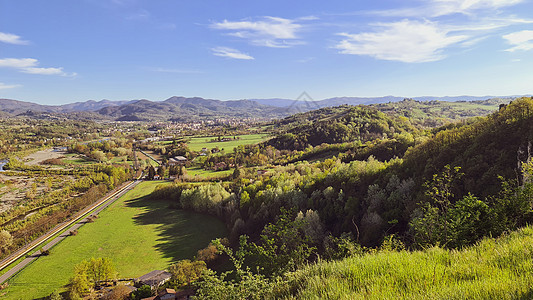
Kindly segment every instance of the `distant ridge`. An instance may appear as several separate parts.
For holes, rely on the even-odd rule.
[[[450,102],[465,101],[476,101],[494,99],[512,99],[522,97],[532,96],[530,95],[495,96],[446,96],[440,97],[430,96],[408,97],[391,96],[375,97],[335,97],[322,100],[310,101],[318,108],[343,105],[345,104],[350,105],[359,105],[363,104],[366,105],[401,101],[404,99],[411,99],[419,101],[446,101]],[[278,98],[271,99],[250,99],[264,105],[268,105],[280,107],[287,107],[291,106],[302,107],[305,101],[301,101]]]
[[[303,112],[320,108],[343,105],[368,105],[402,101],[410,98],[394,96],[374,97],[337,97],[316,101],[299,101],[280,98],[244,100],[226,100],[206,99],[199,97],[186,97],[174,96],[162,101],[151,101],[147,99],[112,101],[106,99],[98,101],[92,100],[61,105],[43,105],[30,102],[8,99],[0,99],[0,118],[9,118],[14,116],[60,118],[131,121],[137,120],[180,121],[209,120],[220,118],[234,118],[239,119],[246,118],[265,119],[282,118],[298,112]],[[498,101],[509,100],[522,96],[506,96],[502,97],[484,96],[467,96],[439,97],[423,96],[411,98],[418,101],[483,101],[493,99]]]

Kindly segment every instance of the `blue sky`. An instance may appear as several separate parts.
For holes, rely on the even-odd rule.
[[[0,97],[49,104],[57,104],[100,99],[121,100],[138,99],[163,100],[172,96],[196,96],[215,99],[295,98],[305,91],[316,100],[340,96],[395,96],[516,95],[533,93],[533,0],[471,0],[307,1],[163,0],[50,0],[46,1],[0,0]]]

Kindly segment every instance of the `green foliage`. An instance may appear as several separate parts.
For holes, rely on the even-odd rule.
[[[180,200],[181,206],[185,209],[190,209],[197,212],[205,212],[217,215],[216,214],[217,205],[229,199],[231,195],[220,183],[211,183],[185,190],[181,194]]]
[[[343,233],[338,237],[332,236],[330,235],[326,237],[324,245],[325,245],[324,255],[326,259],[337,260],[345,258],[363,254],[363,248],[354,239],[349,233]]]
[[[152,290],[150,286],[148,285],[143,285],[143,286],[139,288],[131,294],[133,300],[139,300],[141,299],[150,297],[152,294]]]
[[[197,288],[196,297],[200,299],[265,299],[269,299],[276,283],[280,282],[280,278],[274,279],[269,279],[258,273],[254,273],[248,267],[244,267],[244,261],[246,257],[248,245],[246,236],[241,236],[240,241],[240,246],[235,252],[222,244],[220,240],[214,240],[213,243],[220,251],[228,255],[235,268],[235,279],[229,279],[228,276],[234,271],[225,272],[219,275],[209,269],[203,274],[202,279],[195,284]]]
[[[147,179],[149,180],[153,180],[155,175],[156,175],[156,173],[155,169],[151,164],[150,167],[148,169]]]
[[[331,144],[342,143],[357,140],[361,141],[362,143],[376,139],[391,136],[395,133],[400,133],[407,130],[415,130],[410,124],[398,118],[387,115],[369,106],[359,105],[361,106],[341,106],[333,108],[325,108],[310,112],[289,117],[279,122],[279,126],[283,125],[292,127],[284,129],[285,132],[267,142],[278,149],[302,150],[310,146],[316,146],[324,143]]]
[[[441,245],[445,247],[456,248],[471,244],[486,236],[497,236],[509,229],[515,229],[526,224],[527,220],[531,222],[532,212],[533,183],[529,180],[530,168],[524,168],[524,178],[528,179],[520,186],[512,185],[509,181],[502,180],[502,190],[498,196],[482,201],[471,194],[466,195],[462,199],[452,202],[454,197],[453,188],[454,182],[461,174],[456,167],[454,172],[447,165],[443,174],[433,176],[433,181],[426,184],[429,189],[427,193],[433,201],[424,203],[411,222],[416,244],[420,246]]]
[[[63,297],[61,295],[58,290],[55,290],[51,295],[50,293],[49,300],[63,300]]]
[[[172,275],[170,285],[177,288],[188,286],[199,279],[203,272],[207,270],[206,262],[202,261],[198,261],[182,260],[174,264],[169,267],[169,271]]]
[[[11,234],[6,230],[1,230],[0,233],[0,253],[2,253],[8,249],[13,243],[13,238]]]
[[[281,213],[278,217],[276,222],[267,225],[262,231],[259,242],[251,244],[251,253],[257,259],[256,263],[264,272],[267,276],[280,275],[288,271],[293,271],[308,261],[312,254],[316,252],[316,247],[312,246],[313,242],[308,234],[305,234],[304,227],[306,221],[302,218],[298,218],[294,219],[293,213],[282,209]],[[317,237],[313,233],[312,237]]]
[[[75,266],[74,271],[74,276],[71,278],[69,286],[69,294],[71,298],[76,298],[84,295],[93,287],[99,286],[102,281],[106,281],[114,277],[115,275],[114,267],[110,259],[106,258],[91,258],[90,260],[82,262]]]

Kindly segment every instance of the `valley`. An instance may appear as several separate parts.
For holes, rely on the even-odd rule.
[[[443,273],[441,279],[430,279],[431,267],[448,269],[448,264],[435,257],[457,257],[455,268],[470,268],[472,252],[487,243],[496,242],[508,250],[507,233],[512,232],[517,245],[527,245],[531,208],[530,156],[529,149],[532,98],[518,98],[506,103],[493,99],[469,102],[418,101],[412,99],[368,105],[326,107],[277,119],[230,122],[188,122],[53,120],[24,115],[3,120],[2,146],[8,160],[0,174],[2,254],[4,258],[59,223],[64,222],[117,187],[140,176],[144,181],[98,214],[8,280],[0,292],[7,299],[50,297],[57,294],[64,298],[88,297],[105,298],[120,290],[129,289],[129,298],[140,299],[142,285],[134,279],[155,270],[168,270],[171,279],[153,290],[168,288],[204,298],[300,299],[336,295],[341,298],[408,298],[423,295],[442,299],[463,293],[481,300],[490,288],[493,295],[528,295],[529,289],[513,289],[504,284],[491,285],[489,278],[475,276],[487,271],[507,280],[530,282],[530,277],[509,275],[509,265],[493,266],[488,262],[475,274],[464,271],[464,287],[452,284],[456,275]],[[97,282],[83,265],[92,263],[104,258],[110,269]],[[415,263],[427,266],[421,278],[409,273],[410,267],[380,275],[377,270]],[[369,273],[367,280],[351,273],[355,265]],[[357,283],[338,281],[336,271],[357,279]],[[513,258],[520,266],[527,263]],[[50,274],[44,280],[40,272]]]

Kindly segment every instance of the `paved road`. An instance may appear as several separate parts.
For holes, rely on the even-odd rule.
[[[44,246],[41,248],[44,250],[48,250],[64,239],[70,235],[72,231],[78,230],[80,227],[89,222],[89,218],[92,216],[95,216],[114,202],[128,191],[134,188],[141,180],[137,180],[127,185],[107,199],[94,206],[92,211],[91,211],[90,215],[80,220],[75,224],[63,233],[55,238]],[[31,255],[26,258],[0,277],[0,284],[1,284],[17,273],[33,261],[37,259],[42,255],[40,250]],[[55,229],[43,236],[43,240],[54,234]],[[34,245],[32,249],[36,248],[39,245]],[[89,213],[86,210],[82,215]],[[2,266],[6,268],[9,264]],[[61,225],[65,227],[65,224]],[[58,230],[61,231],[62,229]]]

